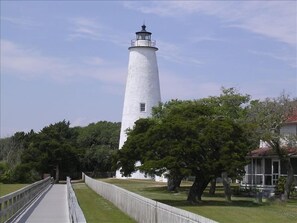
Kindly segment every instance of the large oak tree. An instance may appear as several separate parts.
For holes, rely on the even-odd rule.
[[[206,100],[188,101],[178,101],[176,100],[161,104],[155,110],[152,118],[138,120],[135,124],[134,128],[128,132],[128,138],[122,149],[118,153],[118,167],[121,167],[121,171],[123,175],[127,176],[137,169],[151,175],[155,174],[159,175],[165,173],[172,177],[185,176],[194,176],[195,179],[188,196],[188,201],[194,203],[200,200],[203,192],[211,179],[220,176],[223,172],[227,172],[231,176],[237,176],[243,174],[243,169],[246,164],[246,155],[251,147],[248,135],[249,126],[244,122],[240,122],[239,119],[232,118],[226,112],[238,112],[242,110],[242,103],[233,103],[227,105],[212,98]],[[239,95],[235,93],[231,89],[222,95],[237,99]],[[135,164],[138,160],[142,164],[136,168]]]

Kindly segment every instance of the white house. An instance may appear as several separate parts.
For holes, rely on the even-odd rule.
[[[245,168],[246,173],[241,183],[241,187],[254,188],[261,188],[270,191],[274,191],[275,186],[278,180],[282,176],[287,176],[287,169],[283,162],[279,158],[275,152],[265,143],[261,142],[259,148],[252,151],[249,155],[251,162]],[[289,135],[297,135],[297,112],[294,113],[283,125],[281,129],[284,139]],[[290,156],[291,163],[293,167],[294,171],[294,181],[297,186],[297,148],[292,146],[286,143],[286,147],[287,152]]]

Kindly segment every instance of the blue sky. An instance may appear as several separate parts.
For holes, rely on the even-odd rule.
[[[28,131],[32,129],[37,132],[45,126],[65,119],[70,121],[72,126],[82,126],[102,120],[113,121],[121,121],[130,42],[135,36],[135,32],[139,31],[144,21],[159,49],[157,54],[161,87],[162,102],[172,99],[198,99],[204,97],[218,95],[222,86],[237,88],[241,93],[250,94],[254,100],[279,96],[283,90],[293,97],[297,97],[296,49],[297,27],[296,23],[297,7],[296,1],[141,1],[1,1],[1,137],[11,136],[17,131]]]

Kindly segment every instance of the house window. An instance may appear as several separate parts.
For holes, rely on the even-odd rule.
[[[140,103],[140,112],[146,112],[146,104],[144,103]]]
[[[253,162],[253,174],[262,174],[263,170],[262,172],[262,160],[260,159],[254,159]]]
[[[271,159],[265,159],[265,174],[271,174],[272,172],[272,167],[271,169],[272,166]]]
[[[273,174],[279,174],[279,162],[280,161],[277,160],[273,161],[272,166],[273,164]]]
[[[294,173],[294,175],[297,175],[297,158],[291,158],[291,163],[293,167]]]
[[[280,172],[280,161],[278,160],[273,160],[272,163],[272,184],[275,185],[276,185],[279,178]]]
[[[255,164],[256,168],[256,172],[254,173],[258,174],[262,174],[263,170],[262,172],[262,160],[260,159],[256,159],[256,163]]]
[[[272,179],[271,175],[267,175],[266,177],[265,175],[265,185],[272,185]]]

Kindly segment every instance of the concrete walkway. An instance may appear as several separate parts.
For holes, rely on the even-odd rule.
[[[67,196],[67,188],[66,184],[54,184],[49,190],[33,203],[29,209],[25,213],[18,222],[23,223],[21,222],[32,223],[66,223],[70,222],[69,219],[69,214]]]

